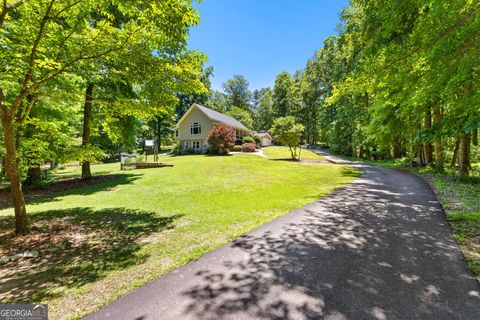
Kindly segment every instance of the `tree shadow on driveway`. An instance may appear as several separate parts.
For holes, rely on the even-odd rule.
[[[479,285],[467,267],[451,233],[440,206],[427,184],[418,178],[406,173],[398,172],[394,174],[386,169],[364,169],[364,177],[312,204],[280,218],[265,226],[237,239],[221,253],[222,263],[214,264],[207,260],[202,263],[211,267],[195,272],[194,284],[181,292],[185,300],[182,316],[193,319],[476,319],[480,313]]]
[[[124,269],[143,262],[149,257],[140,251],[144,237],[173,227],[173,222],[182,215],[163,217],[151,212],[121,208],[110,208],[95,210],[91,208],[78,207],[70,209],[48,211],[32,214],[31,234],[14,238],[12,228],[5,229],[10,223],[11,217],[0,217],[0,251],[6,256],[34,250],[39,252],[39,258],[22,258],[0,265],[0,301],[11,303],[32,303],[61,296],[63,290],[77,288],[102,278],[110,271]]]

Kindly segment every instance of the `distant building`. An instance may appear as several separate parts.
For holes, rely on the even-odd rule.
[[[273,138],[272,137],[268,132],[262,132],[264,133],[259,133],[255,134],[260,138],[260,146],[263,147],[267,147],[272,145]]]

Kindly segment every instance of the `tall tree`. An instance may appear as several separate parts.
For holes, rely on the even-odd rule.
[[[201,81],[207,91],[199,93],[181,92],[178,93],[178,97],[179,101],[176,107],[175,113],[177,117],[177,120],[179,120],[191,106],[194,103],[196,103],[207,106],[209,104],[210,98],[214,94],[211,90],[211,79],[210,79],[213,75],[214,68],[211,66],[204,68],[201,77]]]
[[[262,88],[264,89],[254,91],[255,102],[256,100],[253,116],[253,126],[255,130],[260,131],[268,131],[272,127],[274,118],[273,103],[273,91],[269,88]]]
[[[155,37],[160,41],[184,43],[186,30],[191,25],[198,21],[198,16],[189,2],[179,0],[166,2],[141,0],[120,3],[100,0],[84,0],[80,1],[58,0],[43,1],[31,0],[12,3],[4,1],[0,11],[0,44],[3,49],[0,52],[0,67],[3,71],[0,83],[0,118],[5,138],[6,156],[6,169],[10,183],[15,210],[16,233],[27,233],[27,217],[21,182],[16,141],[16,131],[28,118],[31,109],[46,84],[64,74],[77,71],[81,64],[107,57]],[[116,18],[120,15],[126,16],[125,23],[118,25]],[[112,15],[109,10],[114,5],[119,15]],[[170,51],[165,59],[174,56],[175,51]],[[175,15],[180,19],[171,19]]]
[[[233,79],[228,80],[227,82],[223,84],[223,88],[228,97],[229,104],[229,108],[238,107],[247,110],[251,110],[250,101],[251,97],[251,93],[248,87],[249,84],[245,77],[241,75],[234,75]]]
[[[246,110],[242,109],[238,107],[234,107],[225,113],[228,115],[239,121],[243,124],[249,129],[253,129],[253,120],[250,112]]]
[[[274,87],[273,92],[273,106],[274,112],[276,117],[284,117],[291,114],[292,103],[290,91],[294,83],[289,73],[287,72],[282,72],[276,78]]]

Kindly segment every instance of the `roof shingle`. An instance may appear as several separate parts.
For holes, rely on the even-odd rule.
[[[245,130],[249,131],[250,130],[246,127],[239,121],[229,116],[208,108],[195,103],[194,106],[195,106],[201,111],[209,118],[214,121],[233,127],[233,128]]]

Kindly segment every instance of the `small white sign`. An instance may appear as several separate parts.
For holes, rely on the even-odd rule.
[[[145,140],[145,146],[148,147],[153,147],[154,145],[154,140]]]

